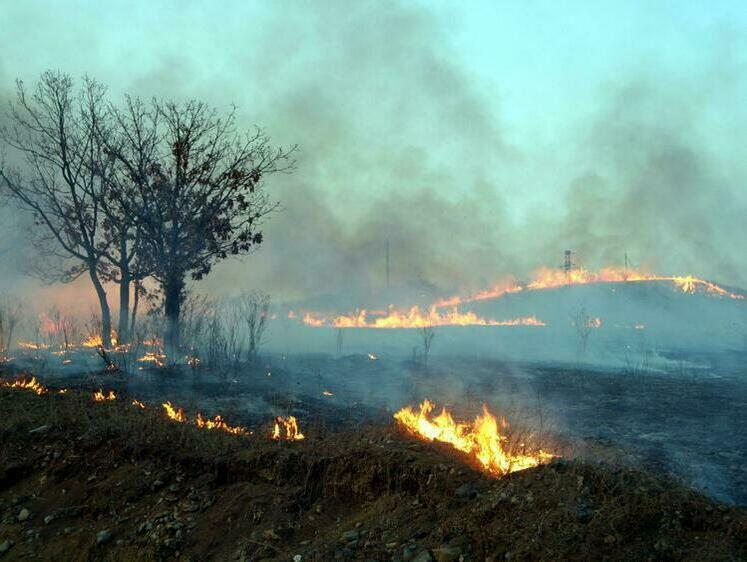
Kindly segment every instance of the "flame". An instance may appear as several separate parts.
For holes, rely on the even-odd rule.
[[[470,302],[497,298],[507,294],[520,292],[526,290],[539,290],[555,288],[567,285],[574,285],[596,283],[616,283],[650,281],[667,281],[673,283],[676,289],[691,294],[701,291],[707,294],[741,300],[746,298],[742,295],[733,293],[711,282],[690,275],[684,276],[666,276],[651,274],[641,271],[612,266],[594,272],[581,268],[576,268],[569,271],[541,267],[534,271],[532,281],[523,284],[511,279],[503,281],[490,288],[468,296],[453,296],[437,301],[434,306],[438,308],[451,307]]]
[[[431,413],[435,405],[426,399],[420,406],[417,412],[408,405],[394,414],[394,418],[409,432],[421,439],[448,443],[456,449],[468,454],[477,460],[486,472],[498,476],[536,466],[549,461],[555,455],[542,451],[533,453],[513,451],[508,444],[508,439],[499,429],[499,423],[484,405],[483,414],[477,416],[472,424],[454,422],[450,412],[443,408],[438,416],[433,417]],[[503,419],[500,426],[504,429],[509,425]]]
[[[39,395],[45,394],[47,392],[47,388],[38,382],[36,378],[34,376],[29,380],[19,380],[12,382],[0,381],[0,387],[30,390]]]
[[[271,439],[278,440],[286,440],[291,441],[298,440],[302,440],[306,437],[299,430],[297,420],[293,415],[286,418],[278,416],[275,421]],[[281,431],[281,426],[284,431]]]
[[[302,319],[304,324],[314,327],[320,327],[325,325],[325,320],[314,315],[310,313],[305,313]]]
[[[592,317],[587,320],[586,325],[587,327],[596,329],[601,328],[603,324],[601,318],[597,317]]]
[[[111,389],[106,395],[101,389],[93,394],[93,400],[98,402],[105,401],[111,401],[116,400],[116,396],[115,392]]]
[[[361,328],[419,328],[441,326],[463,326],[472,325],[495,326],[546,326],[544,322],[532,316],[500,321],[480,317],[473,312],[460,312],[457,306],[471,302],[497,298],[512,293],[549,289],[570,285],[580,285],[594,283],[624,283],[648,281],[671,282],[676,290],[689,294],[702,293],[712,296],[744,300],[744,295],[731,292],[711,282],[691,276],[664,276],[613,266],[594,272],[581,268],[567,270],[542,267],[536,270],[531,281],[524,284],[512,279],[504,280],[485,290],[466,296],[453,296],[439,300],[425,310],[417,306],[399,310],[391,305],[387,311],[370,311],[362,308],[352,314],[333,316],[321,315],[310,312],[303,313],[302,322],[310,327]],[[289,313],[288,318],[296,318],[295,313]]]
[[[17,342],[17,346],[22,349],[33,350],[41,350],[48,349],[49,345],[38,343],[22,341]]]
[[[103,340],[100,334],[92,334],[84,340],[81,344],[82,347],[91,348],[98,348],[103,346]],[[115,330],[111,330],[111,340],[112,346],[117,347],[118,345],[117,334]]]
[[[182,423],[187,421],[187,418],[182,408],[180,406],[178,409],[173,406],[170,401],[168,401],[162,404],[169,419]]]
[[[325,390],[321,393],[323,397],[324,396],[328,397],[330,396],[334,396],[334,393],[331,392],[327,390]]]
[[[165,364],[166,355],[162,353],[151,352],[148,352],[137,360],[139,362],[150,362],[154,364],[159,367],[163,367]]]
[[[242,426],[231,426],[219,414],[212,418],[205,418],[198,411],[194,423],[198,428],[210,430],[216,429],[235,435],[252,435],[251,431]],[[290,416],[288,418],[278,417],[275,420],[272,438],[277,440],[281,439],[291,441],[302,440],[306,438],[299,430],[296,417]],[[42,385],[34,377],[30,380],[19,380],[12,382],[0,381],[0,387],[33,390],[38,396],[47,393],[48,389]],[[162,404],[168,418],[174,421],[182,423],[188,422],[188,418],[184,412],[183,408],[175,406],[168,401]],[[116,393],[111,389],[107,394],[100,389],[93,394],[94,401],[99,402],[116,400]],[[131,399],[131,406],[144,410],[148,407],[138,399]],[[66,394],[69,389],[58,389],[57,394]],[[325,391],[329,396],[334,395]]]
[[[367,355],[369,359],[370,360],[374,361],[377,360],[377,356],[376,355],[372,353],[368,353]]]
[[[247,433],[246,428],[239,426],[230,426],[224,421],[220,415],[216,415],[214,419],[204,419],[199,412],[195,422],[198,427],[208,429],[218,429],[236,435],[242,435]]]
[[[327,318],[306,313],[303,318],[304,323],[313,327],[330,326],[338,328],[378,328],[382,329],[405,328],[421,328],[441,326],[467,326],[471,325],[494,326],[545,326],[545,323],[533,316],[500,321],[484,319],[473,312],[467,312],[461,313],[456,306],[445,312],[440,312],[435,305],[426,310],[422,310],[417,305],[405,310],[400,310],[392,307],[385,313],[369,313],[365,308],[352,315],[343,315]]]
[[[732,293],[713,283],[690,275],[684,276],[665,276],[612,266],[602,269],[597,272],[592,272],[582,268],[578,268],[567,271],[555,269],[541,268],[536,271],[533,280],[525,287],[532,290],[552,288],[570,284],[573,285],[595,283],[614,283],[652,281],[662,281],[671,282],[677,290],[691,294],[702,292],[714,296],[726,297],[739,300],[745,299],[743,295]]]

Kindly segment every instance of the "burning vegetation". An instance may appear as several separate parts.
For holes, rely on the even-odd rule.
[[[616,267],[606,267],[595,273],[579,267],[566,270],[545,268],[536,269],[532,280],[523,283],[515,280],[506,280],[488,289],[466,296],[454,296],[440,299],[425,309],[415,306],[403,309],[391,306],[386,310],[375,310],[361,309],[351,314],[323,314],[307,311],[300,315],[292,311],[287,314],[289,319],[300,318],[305,325],[315,327],[392,329],[397,328],[416,328],[446,326],[530,326],[542,327],[548,325],[534,315],[504,320],[485,318],[471,311],[460,311],[459,306],[477,302],[498,299],[506,295],[530,291],[539,291],[568,286],[608,283],[613,284],[649,282],[670,282],[675,290],[688,294],[704,294],[712,297],[744,300],[745,296],[728,290],[714,283],[691,276],[665,276]]]
[[[284,417],[279,416],[275,420],[271,437],[274,440],[296,441],[305,439],[304,434],[299,431],[298,422],[294,416]]]
[[[395,413],[394,417],[407,432],[421,439],[446,443],[470,456],[488,473],[495,476],[502,476],[512,472],[534,467],[549,461],[555,456],[542,450],[529,454],[524,443],[511,443],[505,432],[509,425],[503,417],[499,423],[495,416],[487,410],[487,406],[483,406],[482,414],[477,416],[472,423],[461,423],[455,422],[450,412],[444,407],[438,415],[431,415],[436,405],[425,399],[416,410],[407,406]]]
[[[126,97],[120,104],[108,99],[104,85],[86,78],[79,89],[67,74],[46,72],[32,93],[19,80],[7,127],[0,128],[0,136],[26,166],[13,169],[0,160],[0,190],[33,216],[39,254],[60,259],[47,273],[66,283],[83,275],[91,280],[100,311],[86,323],[55,308],[33,317],[22,341],[18,341],[19,307],[0,307],[0,367],[17,368],[8,351],[16,340],[20,359],[46,373],[50,361],[75,384],[52,391],[34,378],[0,382],[0,399],[12,395],[52,407],[32,415],[18,407],[14,418],[0,419],[0,505],[2,525],[27,522],[32,514],[9,515],[2,492],[36,471],[21,497],[44,501],[37,482],[73,481],[82,465],[91,471],[87,482],[74,488],[96,492],[98,467],[84,464],[86,455],[106,464],[118,455],[133,465],[147,458],[159,471],[146,485],[127,486],[128,493],[50,513],[46,526],[75,512],[99,522],[106,512],[113,524],[134,526],[128,548],[147,538],[155,542],[152,558],[181,557],[192,545],[183,539],[201,513],[214,509],[214,492],[227,482],[248,484],[244,503],[222,491],[240,511],[220,513],[220,532],[241,534],[241,550],[219,559],[396,559],[443,560],[482,559],[494,553],[481,537],[486,521],[501,523],[491,538],[508,560],[520,534],[526,558],[569,559],[579,541],[593,541],[605,558],[627,538],[621,531],[640,509],[668,536],[690,529],[688,548],[703,553],[698,534],[704,529],[731,540],[729,554],[744,552],[745,518],[704,523],[714,508],[673,486],[677,508],[671,516],[664,487],[637,485],[646,478],[625,476],[644,492],[625,493],[614,470],[591,469],[560,458],[560,446],[541,448],[530,433],[521,434],[483,405],[482,412],[466,422],[426,399],[418,407],[389,408],[418,396],[446,395],[454,380],[435,379],[429,359],[436,327],[495,327],[507,330],[445,330],[457,344],[479,332],[492,347],[497,333],[534,337],[556,334],[556,323],[574,327],[579,340],[578,363],[598,334],[600,341],[617,324],[589,313],[581,302],[570,319],[532,308],[519,312],[505,299],[506,308],[469,306],[505,296],[581,285],[658,283],[681,294],[744,302],[745,295],[693,276],[667,276],[611,266],[596,272],[572,266],[568,250],[563,269],[539,268],[530,280],[507,279],[487,289],[436,299],[450,291],[413,293],[390,305],[394,291],[376,293],[377,307],[355,301],[344,310],[306,310],[302,304],[282,315],[270,311],[270,295],[254,290],[226,299],[195,295],[192,287],[229,256],[248,255],[263,243],[262,224],[279,206],[263,188],[270,177],[293,170],[295,146],[275,147],[260,129],[239,132],[233,111],[223,115],[196,99],[182,103]],[[319,357],[302,358],[315,383],[288,382],[285,393],[270,385],[296,376],[285,360],[259,354],[268,323],[281,315],[288,330],[323,339],[331,332],[304,328],[335,328],[336,360],[372,377],[362,384],[367,392],[323,372]],[[343,354],[344,332],[383,339],[399,328],[419,337],[410,358],[392,366],[386,344]],[[386,421],[330,437],[323,423],[309,426],[312,408],[327,414],[320,421],[372,421],[374,407],[363,403],[375,393]],[[362,512],[353,530],[343,533],[330,522],[341,520],[339,498],[357,503]],[[118,461],[108,465],[107,495],[128,468],[134,483],[153,472]],[[259,422],[232,402],[236,388],[266,390],[257,397]],[[150,378],[195,385],[186,391],[166,385],[134,399],[126,390],[149,384]],[[664,557],[677,558],[665,542],[652,542],[647,529],[629,534]],[[640,342],[655,331],[637,317],[619,323]],[[192,405],[203,377],[217,402]],[[37,441],[49,449],[28,460],[23,446]],[[158,492],[162,496],[135,515],[131,506]],[[432,540],[416,559],[411,536]],[[111,311],[107,290],[115,285],[119,294],[119,310]],[[562,538],[547,548],[536,539],[549,531]],[[87,378],[90,357],[102,359],[106,366]],[[472,390],[486,395],[493,369]],[[412,527],[407,538],[396,530],[416,520],[425,531]],[[107,461],[92,442],[105,435]],[[164,491],[173,460],[179,476]],[[337,536],[323,544],[319,537],[326,527]],[[652,489],[661,503],[652,507],[646,502]],[[605,536],[585,530],[592,520]],[[50,451],[63,442],[72,452]],[[386,278],[389,289],[389,247],[387,241]],[[34,531],[26,528],[27,543],[34,543]],[[1,556],[14,545],[0,542]],[[222,542],[214,539],[198,556]],[[54,540],[68,533],[54,527]],[[127,430],[141,432],[131,442]],[[246,537],[247,522],[257,527]]]

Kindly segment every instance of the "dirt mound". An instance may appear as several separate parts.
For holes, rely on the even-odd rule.
[[[239,437],[166,420],[158,409],[140,410],[125,399],[93,404],[90,395],[76,392],[38,396],[28,391],[0,389],[0,542],[0,559],[87,560],[334,560],[543,560],[747,559],[747,515],[743,510],[721,506],[671,481],[621,467],[562,460],[497,480],[485,477],[450,449],[415,441],[387,426],[360,432],[327,432],[320,428],[306,428],[307,440],[277,443],[266,438],[268,428],[255,427],[253,435]]]

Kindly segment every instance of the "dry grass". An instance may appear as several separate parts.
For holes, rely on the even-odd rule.
[[[136,550],[140,559],[168,559],[223,560],[236,558],[289,560],[298,552],[304,560],[357,559],[388,560],[399,557],[412,540],[419,550],[451,546],[473,561],[493,556],[520,559],[609,560],[656,559],[743,559],[747,554],[747,517],[743,511],[721,506],[671,481],[625,468],[605,464],[562,461],[497,479],[487,478],[464,462],[466,458],[447,447],[414,441],[387,427],[340,433],[306,427],[309,439],[295,443],[275,443],[258,434],[238,437],[166,420],[158,409],[145,411],[132,407],[127,399],[95,404],[88,393],[36,396],[29,392],[0,389],[0,511],[12,519],[19,506],[10,502],[21,496],[39,518],[25,525],[14,522],[0,525],[0,535],[15,539],[14,555],[33,553],[49,560],[78,548],[82,559],[125,559]],[[177,542],[163,542],[157,526],[146,533],[137,530],[164,512],[185,526],[185,536]],[[50,509],[74,505],[81,510],[77,520],[44,525],[40,520]],[[92,537],[102,528],[112,529],[123,543],[97,547]],[[178,483],[175,503],[169,503],[170,491],[154,484],[156,478]],[[365,540],[340,542],[341,533],[356,528],[366,532]],[[30,528],[40,532],[39,541],[24,542],[23,535]],[[188,500],[201,506],[195,513],[183,510]],[[66,536],[63,527],[73,526],[80,531]],[[28,432],[46,425],[46,431]]]

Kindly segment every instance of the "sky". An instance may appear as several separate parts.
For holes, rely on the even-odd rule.
[[[44,69],[59,69],[74,76],[91,75],[107,85],[113,100],[129,93],[147,98],[203,99],[223,110],[235,103],[242,125],[260,124],[277,144],[299,144],[298,167],[292,176],[268,179],[266,188],[284,209],[265,225],[266,243],[252,256],[220,266],[199,289],[220,294],[243,288],[264,288],[284,300],[346,291],[362,297],[382,287],[384,246],[390,239],[393,283],[445,293],[476,290],[506,276],[526,277],[539,265],[559,266],[565,248],[575,250],[577,263],[593,269],[623,261],[626,252],[632,264],[669,274],[690,273],[732,285],[747,286],[746,228],[747,181],[747,15],[742,2],[629,1],[623,2],[366,1],[264,2],[109,2],[0,0],[0,102],[11,98],[16,77],[31,85]],[[0,282],[13,287],[32,286],[24,265],[34,254],[25,243],[24,216],[6,207],[0,252],[8,261]]]

